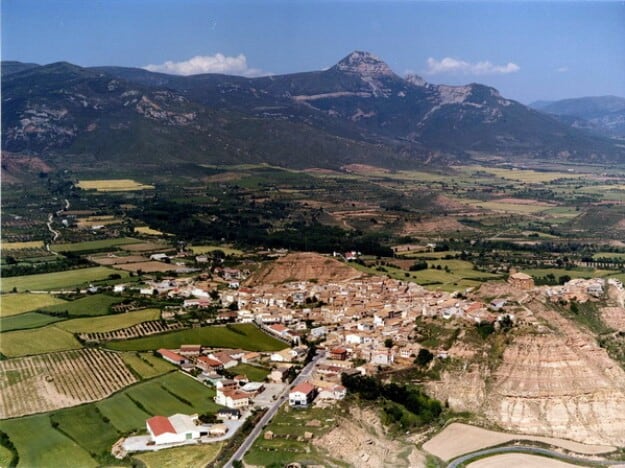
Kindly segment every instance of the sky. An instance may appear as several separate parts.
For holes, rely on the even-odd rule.
[[[182,74],[215,72],[251,76],[318,70],[329,67],[354,50],[368,50],[383,60],[399,75],[415,73],[432,83],[457,85],[475,82],[495,86],[504,96],[524,102],[613,94],[625,97],[625,1],[464,1],[266,0],[1,0],[1,59],[43,64],[66,61],[83,66],[118,65]]]

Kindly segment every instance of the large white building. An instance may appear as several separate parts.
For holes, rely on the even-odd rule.
[[[308,382],[304,382],[293,387],[289,394],[289,405],[292,407],[307,407],[314,399],[316,395],[316,389],[313,385]]]
[[[153,441],[158,445],[162,444],[177,443],[199,438],[200,436],[200,426],[197,425],[197,415],[192,415],[176,414],[170,417],[158,416],[154,416],[146,421],[147,429]]]

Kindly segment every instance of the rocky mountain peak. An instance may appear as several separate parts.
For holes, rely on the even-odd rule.
[[[404,77],[407,82],[413,85],[418,86],[427,86],[428,84],[423,78],[415,74],[409,74]]]
[[[336,69],[343,72],[358,74],[364,76],[371,76],[375,77],[380,76],[392,76],[395,74],[388,65],[376,56],[366,51],[354,51],[336,64]]]

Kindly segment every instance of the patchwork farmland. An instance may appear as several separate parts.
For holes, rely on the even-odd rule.
[[[117,340],[125,340],[147,336],[183,329],[185,325],[179,322],[164,322],[155,320],[153,321],[148,321],[129,327],[106,332],[100,332],[84,333],[80,334],[80,339],[86,342],[96,343]]]
[[[136,382],[136,378],[125,365],[119,354],[95,349],[83,349],[0,361],[0,419],[16,417],[53,410],[99,400],[123,388]]]

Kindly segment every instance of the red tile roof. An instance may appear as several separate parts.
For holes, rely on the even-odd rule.
[[[167,433],[176,433],[175,429],[167,417],[161,416],[155,416],[148,419],[146,422],[154,436],[158,436]]]
[[[290,393],[299,392],[300,392],[307,395],[315,390],[314,386],[308,382],[304,382],[295,386],[291,391]]]
[[[181,356],[177,353],[171,351],[167,349],[159,349],[157,352],[163,357],[174,361],[181,362],[185,360],[185,358]]]
[[[283,332],[287,330],[287,329],[288,328],[281,324],[275,324],[268,327],[270,328],[277,332]]]

